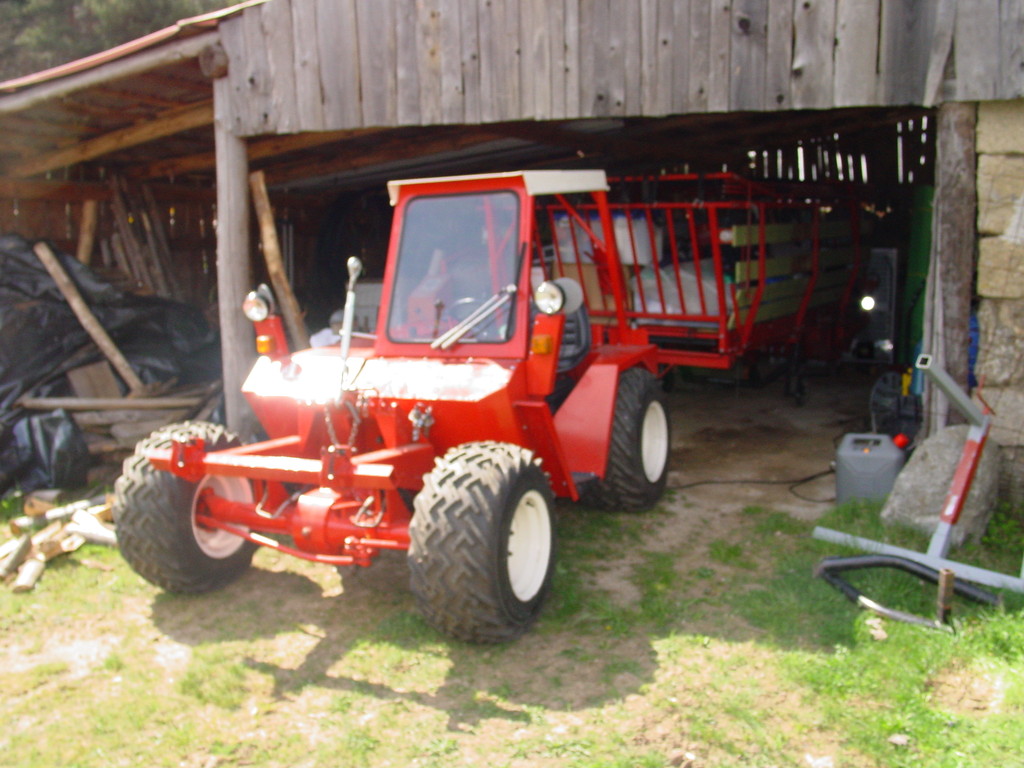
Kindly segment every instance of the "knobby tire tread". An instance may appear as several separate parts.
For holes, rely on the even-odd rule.
[[[641,511],[651,508],[660,498],[666,485],[667,467],[658,481],[653,483],[646,478],[640,458],[640,434],[647,405],[653,398],[661,403],[667,418],[668,410],[664,394],[654,376],[644,368],[635,367],[623,371],[619,377],[605,478],[589,484],[583,491],[582,500],[584,504],[603,509],[627,511]]]
[[[524,483],[543,494],[550,511],[553,501],[547,479],[530,451],[511,444],[481,441],[453,448],[437,461],[434,470],[425,477],[425,484],[415,501],[415,514],[410,531],[411,543],[409,553],[410,583],[419,608],[428,623],[440,631],[466,641],[492,643],[511,641],[522,634],[535,620],[550,585],[554,553],[549,561],[544,584],[533,599],[523,604],[499,584],[503,563],[495,549],[504,516],[486,512],[501,509]]]
[[[216,450],[239,444],[237,438],[223,426],[204,422],[185,422],[158,429],[137,444],[134,454],[125,460],[121,475],[115,483],[113,511],[122,556],[137,573],[151,583],[167,591],[179,593],[203,593],[223,586],[234,580],[249,567],[256,546],[247,542],[235,553],[224,559],[212,559],[199,549],[191,529],[191,506],[196,485],[169,473],[153,469],[145,453],[152,449],[169,447],[175,439],[202,437],[208,450]]]

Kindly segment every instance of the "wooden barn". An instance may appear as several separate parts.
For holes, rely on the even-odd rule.
[[[957,379],[966,383],[972,308],[981,321],[979,366],[1002,409],[995,436],[1008,447],[1023,445],[1024,355],[1020,351],[1024,288],[1024,0],[461,0],[250,0],[227,10],[191,19],[101,54],[0,84],[0,231],[43,239],[142,290],[198,304],[220,327],[228,422],[245,433],[252,425],[238,388],[255,355],[251,328],[237,307],[264,270],[249,192],[251,172],[263,170],[289,275],[315,323],[317,303],[341,302],[344,286],[331,262],[358,251],[373,268],[382,257],[389,216],[383,184],[389,179],[533,168],[602,168],[621,175],[733,171],[756,180],[850,181],[871,189],[868,205],[877,218],[873,245],[897,254],[899,281],[905,281],[911,252],[923,253],[932,275],[919,300],[926,305],[924,343]]]

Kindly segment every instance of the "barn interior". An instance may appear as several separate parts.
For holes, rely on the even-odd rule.
[[[917,106],[682,115],[670,117],[535,121],[372,129],[260,136],[245,140],[250,170],[264,172],[287,272],[311,333],[324,326],[344,299],[344,258],[359,254],[370,279],[382,276],[391,216],[384,185],[388,180],[528,169],[603,168],[613,177],[729,171],[753,180],[853,185],[870,228],[862,240],[866,262],[860,288],[879,297],[873,314],[855,313],[856,342],[831,356],[875,375],[913,360],[929,256],[935,147],[934,112]],[[211,78],[222,64],[198,54],[88,79],[93,67],[77,72],[74,65],[0,85],[6,104],[0,118],[0,233],[16,233],[31,241],[43,239],[88,265],[100,278],[134,294],[159,296],[192,305],[215,327],[218,323],[216,154]],[[250,260],[254,283],[268,279],[254,220]]]

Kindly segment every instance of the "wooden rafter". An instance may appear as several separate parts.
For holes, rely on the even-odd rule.
[[[498,131],[510,137],[564,148],[589,154],[599,154],[622,159],[634,159],[649,154],[651,148],[649,144],[634,141],[626,137],[568,129],[563,124],[532,121],[505,123],[495,127]]]
[[[411,141],[404,132],[382,132],[380,141],[374,143],[372,150],[358,144],[342,148],[329,159],[319,158],[287,164],[279,164],[267,169],[267,181],[271,186],[374,166],[413,158],[426,157],[432,154],[465,149],[469,147],[507,138],[488,129],[480,130],[463,129],[458,131],[436,130],[421,140]]]
[[[375,132],[375,129],[360,129],[275,136],[251,141],[248,146],[247,154],[250,160],[263,160],[294,152],[334,143]],[[128,170],[126,175],[135,178],[145,179],[180,176],[185,174],[213,170],[216,161],[215,153],[211,151],[164,159],[142,165],[138,165]]]
[[[135,102],[153,107],[166,109],[178,106],[181,102],[139,89],[128,90],[107,85],[102,85],[95,88],[96,92],[112,99],[116,99],[127,102]]]
[[[134,125],[19,163],[9,170],[9,174],[17,178],[27,178],[48,171],[93,159],[111,152],[142,144],[187,130],[213,124],[213,105],[211,101],[204,102],[164,112],[152,120]]]

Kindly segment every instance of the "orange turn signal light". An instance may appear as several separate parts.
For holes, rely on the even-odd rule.
[[[535,354],[552,354],[554,347],[553,337],[546,334],[534,335],[531,341],[531,352]]]
[[[275,346],[274,338],[269,335],[258,335],[256,338],[256,348],[258,353],[262,355],[271,355],[275,350]]]

